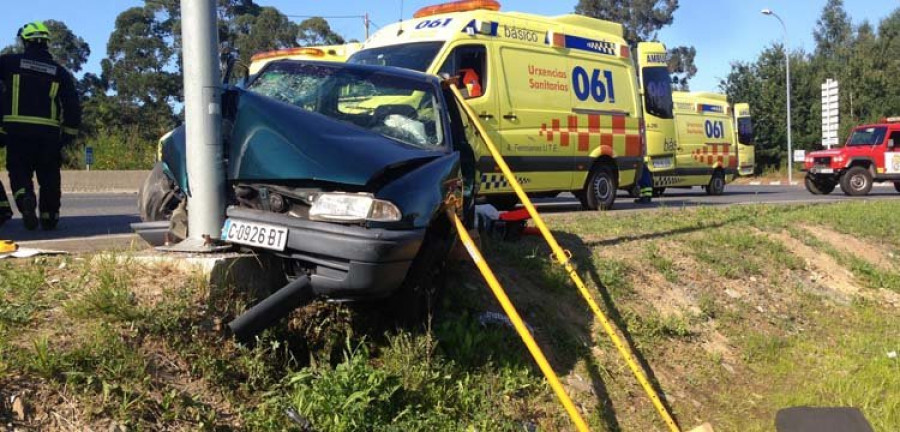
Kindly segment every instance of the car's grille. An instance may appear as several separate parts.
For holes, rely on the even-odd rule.
[[[815,166],[819,166],[830,167],[831,163],[831,158],[829,157],[817,157],[815,158],[814,159],[814,164]]]
[[[240,207],[248,208],[276,213],[287,214],[304,219],[308,219],[310,206],[302,197],[309,195],[310,191],[295,191],[289,188],[252,184],[238,184],[234,186],[235,199]]]

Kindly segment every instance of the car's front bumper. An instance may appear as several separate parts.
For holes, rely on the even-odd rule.
[[[400,286],[421,246],[425,235],[425,229],[401,230],[369,229],[369,228],[306,220],[287,215],[238,207],[229,207],[226,212],[229,218],[284,227],[288,229],[287,245],[283,252],[276,252],[279,256],[295,262],[310,273],[312,286],[317,295],[339,300],[349,300],[386,297]]]

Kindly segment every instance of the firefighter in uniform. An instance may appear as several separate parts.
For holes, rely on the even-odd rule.
[[[81,122],[81,109],[73,77],[66,69],[54,61],[48,50],[49,29],[41,22],[32,22],[22,27],[17,34],[25,49],[24,53],[0,56],[0,80],[4,83],[0,105],[3,116],[0,125],[4,130],[7,152],[7,168],[16,206],[22,215],[26,230],[35,230],[39,224],[45,230],[55,229],[59,219],[60,199],[61,195],[60,174],[62,148],[74,140]],[[35,173],[40,187],[40,203],[37,202],[32,179]]]
[[[650,204],[653,196],[653,185],[652,176],[649,169],[645,166],[642,170],[640,178],[638,182],[639,192],[639,197],[635,199],[635,203],[642,204]]]

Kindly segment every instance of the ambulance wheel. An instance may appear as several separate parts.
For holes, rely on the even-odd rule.
[[[853,196],[863,196],[869,193],[873,185],[872,175],[868,169],[860,166],[854,166],[841,176],[840,182],[841,188],[846,195]]]
[[[706,192],[708,195],[717,196],[724,194],[725,182],[725,176],[721,170],[717,170],[713,175],[709,183],[706,188]]]
[[[666,189],[665,187],[661,187],[659,188],[654,188],[653,192],[653,196],[655,197],[659,197],[663,195]]]
[[[807,175],[804,180],[804,184],[806,188],[811,194],[816,195],[826,195],[831,193],[835,188],[837,184],[832,181],[825,180],[823,181],[817,181],[809,175]]]
[[[610,167],[602,165],[597,165],[592,171],[589,177],[585,192],[585,201],[587,210],[607,210],[611,209],[615,201],[617,192],[617,179]]]
[[[894,182],[894,187],[897,192],[900,192],[900,182]]]

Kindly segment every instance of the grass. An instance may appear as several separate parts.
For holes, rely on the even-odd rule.
[[[164,267],[147,267],[131,261],[88,256],[0,263],[0,401],[22,393],[31,404],[60,415],[19,422],[0,404],[0,421],[34,429],[73,428],[108,429],[113,425],[149,430],[301,430],[304,423],[319,431],[399,430],[571,430],[571,424],[514,331],[502,323],[481,322],[483,312],[500,310],[471,264],[452,264],[436,313],[419,327],[395,329],[376,310],[318,303],[297,311],[288,323],[264,332],[252,347],[237,346],[219,332],[224,323],[254,301],[251,295]],[[897,238],[881,220],[900,211],[900,203],[886,202],[792,207],[749,206],[659,211],[628,215],[585,213],[548,215],[546,219],[572,257],[595,300],[652,369],[651,381],[661,390],[684,427],[710,420],[718,430],[769,431],[778,408],[800,405],[858,406],[877,430],[900,430],[900,363],[886,354],[900,349],[900,319],[882,292],[900,287],[896,274],[862,258],[845,255],[834,245],[806,236],[804,225],[848,233],[872,245]],[[663,430],[654,410],[560,266],[551,261],[547,247],[535,237],[513,243],[485,239],[486,256],[566,388],[594,430]],[[777,239],[784,231],[853,274],[861,293],[841,303],[817,294],[806,262]],[[667,282],[653,287],[648,278]]]

